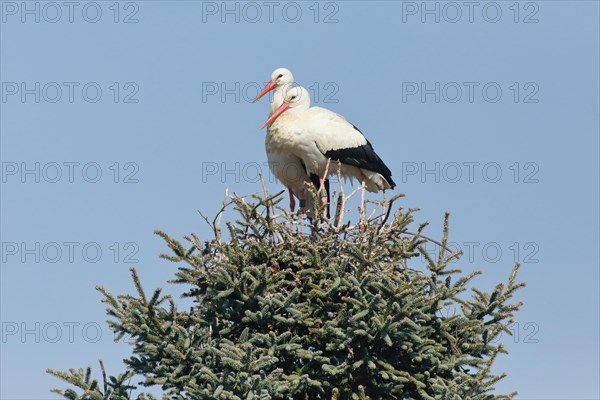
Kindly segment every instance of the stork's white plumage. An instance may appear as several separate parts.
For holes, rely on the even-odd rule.
[[[305,196],[305,182],[311,181],[300,158],[288,150],[282,150],[272,144],[281,140],[277,138],[278,132],[268,129],[265,141],[266,150],[269,167],[275,177],[287,187],[290,195],[290,208],[293,213],[295,209],[295,197],[299,198],[301,211],[306,207],[310,208],[310,202],[311,196]],[[283,68],[279,68],[272,72],[271,79],[261,91],[254,101],[256,101],[268,93],[272,90],[274,91],[270,106],[270,115],[281,106],[284,102],[285,93],[293,87],[294,78],[290,70]]]
[[[394,188],[395,184],[391,177],[391,172],[374,150],[371,144],[360,131],[343,117],[327,109],[318,107],[310,107],[310,96],[307,90],[299,86],[288,89],[284,95],[284,102],[270,116],[263,126],[269,126],[268,132],[271,136],[270,147],[272,151],[295,155],[301,159],[309,176],[316,174],[321,182],[325,177],[328,160],[341,162],[340,171],[343,176],[356,179],[360,182],[364,182],[366,189],[371,192]],[[337,169],[330,167],[329,174],[335,174]]]

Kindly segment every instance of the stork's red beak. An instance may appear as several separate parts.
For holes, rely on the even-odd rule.
[[[279,106],[267,120],[263,125],[261,128],[262,129],[274,122],[275,120],[289,108],[289,104],[288,103],[284,103],[280,106]]]
[[[277,83],[274,81],[272,80],[271,79],[258,95],[254,98],[253,103],[257,101],[266,94],[272,90],[277,86]]]

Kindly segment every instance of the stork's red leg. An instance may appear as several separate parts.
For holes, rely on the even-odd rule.
[[[290,197],[290,206],[291,214],[293,214],[295,210],[295,205],[296,207],[294,195],[292,190],[289,186],[288,188],[288,192]],[[290,221],[290,233],[294,232],[293,231],[293,221],[291,216]]]
[[[323,215],[325,219],[330,218],[329,201],[329,181],[327,178],[323,178],[318,175],[319,174],[311,173],[309,175],[312,183],[317,190],[317,194],[321,196],[321,200],[323,205],[327,205],[325,206]]]
[[[305,198],[305,194],[304,189],[302,189],[301,194],[299,201],[299,210],[300,216],[299,215],[300,232],[302,236],[304,233],[304,226],[303,217],[305,213],[306,203]]]
[[[305,207],[306,202],[305,197],[305,193],[304,189],[302,189],[300,201],[300,210],[299,210],[301,214],[304,214],[305,212]]]
[[[319,190],[325,192],[321,194],[321,200],[323,205],[327,206],[323,211],[323,218],[328,218],[328,199],[329,201],[328,195],[328,191],[324,184],[325,178],[319,177]]]
[[[288,186],[288,190],[290,198],[290,209],[292,213],[296,210],[295,209],[296,204],[293,192],[291,188],[289,187]]]

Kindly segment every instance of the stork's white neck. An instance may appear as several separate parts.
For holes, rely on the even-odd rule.
[[[286,93],[293,85],[292,83],[277,86],[274,90],[273,97],[270,104],[270,111],[269,116],[278,108],[282,105],[284,101],[284,97]]]

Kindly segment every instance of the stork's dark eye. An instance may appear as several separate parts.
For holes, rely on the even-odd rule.
[[[295,95],[291,97],[291,100],[293,100],[297,97]]]
[[[284,76],[282,75],[284,74],[278,74],[280,75],[276,78],[278,79]]]

